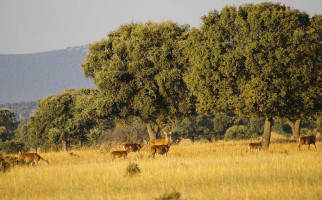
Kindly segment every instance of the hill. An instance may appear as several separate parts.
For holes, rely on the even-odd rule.
[[[37,102],[15,102],[17,103],[12,103],[0,104],[0,110],[1,108],[5,108],[9,109],[14,112],[16,116],[16,120],[20,122],[28,121],[30,116],[34,113],[36,112],[37,104]]]
[[[51,94],[57,94],[66,89],[72,88],[77,89],[82,88],[95,87],[91,79],[86,79],[83,74],[80,65],[83,62],[89,46],[85,45],[84,46],[72,47],[60,50],[28,54],[16,54],[0,55],[0,104],[24,101],[35,101],[40,98],[42,98]]]

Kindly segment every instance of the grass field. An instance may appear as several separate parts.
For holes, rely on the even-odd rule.
[[[162,158],[157,154],[155,159],[147,158],[148,153],[147,148],[142,150],[142,158],[137,158],[136,154],[130,153],[127,159],[117,159],[112,162],[109,151],[101,150],[88,150],[68,152],[48,153],[40,154],[45,158],[50,160],[50,166],[43,163],[33,167],[25,166],[16,167],[6,173],[0,173],[0,199],[6,200],[21,199],[78,199],[135,199],[139,200],[154,199],[173,192],[181,193],[180,199],[286,199],[322,199],[322,143],[317,143],[317,152],[312,145],[310,150],[303,146],[300,152],[296,143],[284,144],[271,144],[270,149],[265,152],[254,151],[246,153],[247,141],[232,142],[218,141],[212,143],[197,143],[185,146],[174,145],[170,149],[168,157]],[[129,163],[136,163],[142,172],[132,177],[124,174]]]

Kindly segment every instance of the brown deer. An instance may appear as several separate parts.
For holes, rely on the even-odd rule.
[[[310,145],[312,144],[314,145],[316,150],[317,150],[315,143],[316,141],[316,137],[318,130],[316,127],[313,131],[313,135],[309,136],[303,136],[299,137],[299,145],[298,147],[300,151],[301,147],[301,146],[305,144],[308,145],[308,149],[310,149]]]
[[[169,131],[171,132],[167,132],[163,130],[162,130],[165,135],[165,138],[163,139],[153,139],[149,141],[149,143],[150,147],[154,145],[167,145],[169,146],[171,142],[171,133],[173,132]]]
[[[246,153],[250,150],[253,149],[258,149],[259,153],[263,145],[263,141],[260,142],[249,143],[248,146],[248,150],[247,148]]]
[[[130,149],[129,149],[126,151],[113,151],[111,152],[112,160],[114,160],[116,158],[120,158],[124,157],[122,158],[126,159],[129,152],[131,150],[131,146]]]
[[[27,163],[33,165],[35,164],[38,165],[38,163],[40,160],[48,164],[50,163],[48,162],[50,161],[46,160],[36,153],[23,153],[19,152],[19,154],[20,154],[18,158],[19,160],[23,160]]]
[[[162,158],[164,154],[167,156],[167,154],[170,148],[170,146],[166,145],[152,145],[151,147],[150,145],[150,150],[151,154],[148,156],[150,159],[151,155],[154,159],[156,153],[161,154]]]
[[[140,155],[140,151],[142,148],[146,143],[146,142],[144,139],[141,143],[141,144],[132,143],[131,145],[131,143],[127,143],[121,144],[122,147],[125,151],[130,152],[135,152],[139,155]]]

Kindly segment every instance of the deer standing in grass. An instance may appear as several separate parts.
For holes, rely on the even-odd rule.
[[[132,143],[127,143],[121,144],[122,147],[125,151],[130,152],[135,152],[139,155],[138,156],[140,155],[140,151],[142,148],[146,143],[146,142],[144,139],[141,144],[135,144],[137,143],[130,144]]]
[[[299,137],[299,145],[298,147],[300,151],[301,146],[305,144],[308,145],[308,149],[310,149],[310,145],[312,144],[314,145],[316,150],[317,150],[315,143],[316,141],[316,137],[318,130],[316,127],[313,131],[313,135],[309,136],[303,136]]]
[[[19,154],[20,154],[18,158],[19,160],[23,160],[27,163],[33,165],[35,164],[38,165],[38,163],[40,160],[48,164],[50,163],[48,162],[50,161],[46,160],[36,153],[23,153],[19,152]]]
[[[164,154],[167,156],[167,154],[170,148],[170,146],[166,145],[152,145],[151,147],[150,145],[150,150],[151,154],[148,156],[150,159],[151,155],[154,159],[156,153],[161,154],[162,158]]]
[[[149,145],[151,146],[156,145],[166,145],[170,146],[171,140],[171,133],[173,132],[169,131],[171,132],[167,132],[163,130],[162,130],[165,135],[165,138],[163,139],[153,139],[149,141]]]
[[[124,151],[113,151],[111,152],[112,160],[114,160],[116,158],[120,158],[124,157],[122,158],[126,159],[129,152],[130,150],[131,152],[131,146],[128,150]]]
[[[162,158],[163,156],[163,155],[168,153],[171,143],[171,133],[173,132],[167,132],[163,130],[164,135],[165,133],[165,138],[163,139],[156,139],[150,140],[149,145],[150,143],[150,150],[151,154],[148,157],[150,158],[152,155],[154,159],[156,153],[161,154]]]
[[[253,149],[258,149],[259,153],[263,145],[263,141],[260,142],[256,142],[250,143],[248,145],[248,150],[247,148],[246,153],[250,150]]]

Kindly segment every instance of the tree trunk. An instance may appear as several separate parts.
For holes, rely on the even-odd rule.
[[[264,132],[262,136],[263,140],[263,149],[267,149],[269,148],[271,133],[272,118],[270,117],[266,117],[265,120],[264,128]]]
[[[301,119],[297,119],[294,124],[291,120],[287,119],[285,119],[286,121],[290,126],[292,130],[292,135],[296,140],[300,135],[300,127]]]
[[[155,139],[156,139],[158,131],[159,131],[159,126],[158,124],[154,125],[153,129],[152,126],[150,123],[147,123],[146,125],[150,140]]]
[[[67,141],[63,140],[62,141],[63,147],[63,151],[66,151],[67,153],[67,148],[68,144]]]

